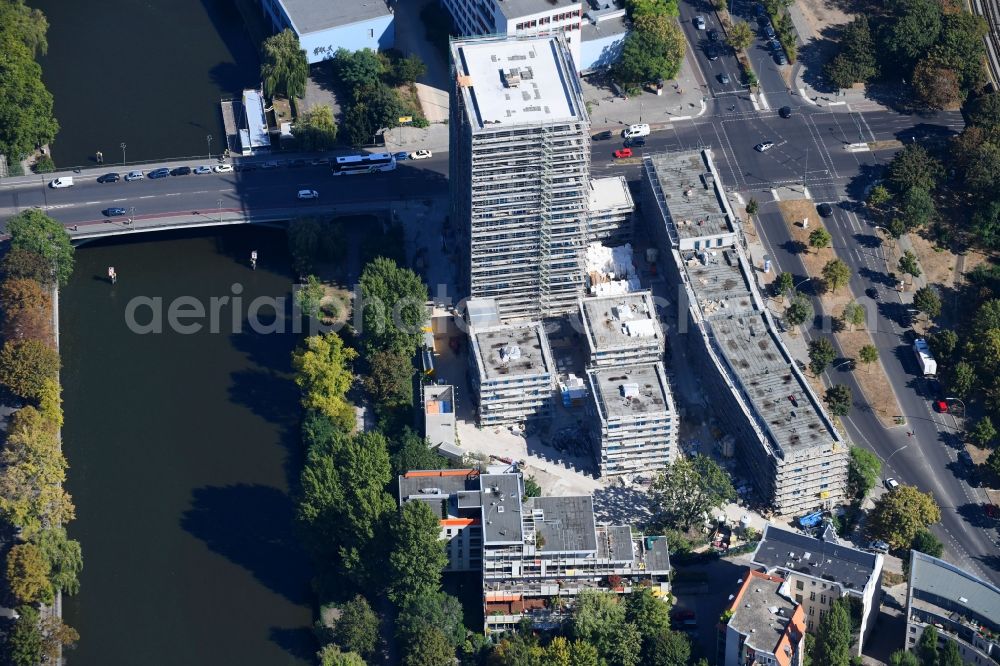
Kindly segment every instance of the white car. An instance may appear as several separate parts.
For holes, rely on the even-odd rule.
[[[74,185],[73,177],[61,177],[52,180],[48,185],[52,188],[63,188],[70,187]]]
[[[763,142],[754,146],[754,149],[758,152],[765,152],[770,149],[774,146],[774,142]]]
[[[432,151],[428,150],[418,150],[409,154],[409,159],[414,160],[426,159],[432,157]]]
[[[706,30],[706,22],[703,16],[696,16],[694,19],[694,24],[697,30]]]
[[[216,173],[228,173],[233,172],[233,166],[229,164],[221,164],[214,166],[212,170]]]
[[[318,192],[315,190],[299,190],[297,195],[298,199],[302,200],[307,199],[318,199]]]
[[[887,478],[885,481],[885,486],[889,491],[893,491],[897,489],[900,485],[900,484],[896,479],[892,478]]]

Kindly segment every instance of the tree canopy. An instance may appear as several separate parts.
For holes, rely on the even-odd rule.
[[[306,337],[303,345],[293,353],[292,365],[296,372],[295,381],[302,393],[302,405],[309,410],[315,410],[333,419],[343,431],[353,431],[355,419],[354,411],[346,396],[353,382],[350,364],[357,354],[353,349],[345,346],[342,339],[334,331],[326,334]]]
[[[41,11],[27,7],[21,0],[0,3],[0,53],[4,54],[0,84],[0,153],[7,156],[9,162],[16,162],[39,147],[52,142],[58,133],[59,125],[53,114],[53,97],[43,84],[41,67],[35,59],[36,52],[44,53],[47,48],[46,32],[49,25]]]
[[[673,17],[665,14],[648,14],[636,19],[635,28],[627,36],[618,59],[611,68],[613,77],[627,86],[637,86],[644,83],[675,78],[680,69],[681,63],[684,56],[686,44],[683,34]]]
[[[817,632],[813,656],[814,663],[821,664],[825,666],[851,666],[851,644],[852,640],[850,615],[842,600],[838,599],[832,605],[830,609],[820,621]]]
[[[836,416],[846,416],[850,411],[853,401],[851,389],[845,385],[836,384],[828,388],[825,393],[824,400],[830,412]]]
[[[421,344],[423,327],[427,318],[426,303],[428,296],[427,288],[418,275],[409,269],[400,267],[390,259],[378,257],[366,265],[360,279],[363,338],[367,355],[377,350],[392,351],[410,358]]]
[[[878,499],[869,515],[868,528],[873,537],[884,540],[894,548],[904,548],[911,544],[914,538],[920,530],[940,521],[940,509],[931,495],[921,492],[913,486],[902,485],[892,491],[885,493]]]
[[[851,270],[843,260],[837,259],[832,259],[825,264],[822,270],[822,273],[825,284],[830,290],[837,291],[849,283],[851,275]]]
[[[810,368],[814,375],[820,375],[835,358],[837,353],[831,341],[827,338],[815,338],[808,344],[808,353],[810,360]]]
[[[369,658],[374,655],[379,642],[379,619],[363,596],[359,595],[344,603],[341,608],[341,614],[334,628],[334,638],[337,644],[344,650],[348,652],[354,652],[365,658]]]
[[[848,492],[851,497],[858,501],[862,500],[877,482],[881,473],[881,463],[873,452],[853,445],[850,449],[850,459],[848,471]]]
[[[413,501],[404,503],[391,524],[389,533],[393,548],[389,555],[388,580],[388,596],[395,604],[401,604],[412,598],[432,593],[439,588],[442,572],[447,563],[444,542],[439,539],[440,526],[439,519],[425,502]]]
[[[74,263],[74,250],[69,237],[63,226],[40,210],[28,209],[8,219],[6,226],[7,232],[10,236],[10,249],[33,253],[49,263],[51,273],[61,285],[65,285],[72,274]]]
[[[679,457],[654,479],[651,490],[659,520],[669,527],[687,529],[702,519],[704,514],[736,499],[736,494],[728,474],[711,459],[701,454],[691,457]]]
[[[337,147],[337,133],[338,129],[329,105],[319,105],[299,114],[294,125],[293,133],[300,149],[307,152],[327,151]]]
[[[265,94],[269,96],[277,94],[282,94],[289,98],[303,97],[309,73],[309,66],[305,51],[301,48],[298,37],[289,27],[284,30],[266,39],[263,44],[263,54],[261,66],[261,75]]]

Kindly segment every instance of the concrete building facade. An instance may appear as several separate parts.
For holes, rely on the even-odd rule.
[[[450,570],[481,562],[484,620],[486,634],[514,629],[522,619],[528,619],[538,628],[556,628],[571,614],[575,597],[583,590],[598,589],[624,594],[639,586],[649,586],[658,597],[668,599],[670,564],[665,536],[648,537],[632,532],[631,527],[597,524],[591,496],[524,498],[522,475],[514,470],[480,474],[473,470],[449,470],[441,472],[410,472],[399,478],[400,501],[427,501],[437,511],[442,511],[442,539],[462,539],[462,557],[467,557],[467,546],[482,542],[468,560],[452,561],[459,549],[448,546]],[[455,520],[469,520],[470,538],[453,530],[449,536],[444,530]]]
[[[613,296],[580,298],[578,306],[580,318],[588,346],[590,367],[614,367],[663,361],[665,346],[665,337],[650,290]]]
[[[462,572],[477,571],[481,570],[482,544],[481,512],[477,508],[468,506],[462,500],[464,492],[478,484],[479,471],[470,469],[410,471],[398,477],[398,496],[401,505],[408,501],[422,501],[429,505],[436,515],[440,517],[440,539],[444,541],[448,562],[446,571]]]
[[[788,584],[783,578],[748,569],[739,588],[725,614],[730,618],[720,626],[720,654],[716,663],[727,666],[802,666],[805,649],[805,624],[803,608],[788,596]]]
[[[836,430],[824,407],[783,344],[761,296],[734,222],[738,219],[732,211],[708,150],[648,155],[644,158],[644,206],[647,222],[663,257],[671,256],[673,261],[661,261],[664,276],[678,291],[689,316],[682,319],[678,342],[685,345],[696,364],[707,369],[701,378],[720,418],[737,441],[736,451],[754,480],[754,492],[781,514],[793,514],[836,505],[845,499],[849,445]]]
[[[594,413],[594,439],[597,444],[595,455],[602,476],[655,472],[666,468],[678,455],[678,435],[679,421],[662,362],[592,369],[588,373]]]
[[[478,397],[478,416],[481,426],[490,426],[523,423],[530,419],[544,419],[550,416],[555,388],[555,367],[543,326],[537,322],[471,329],[469,335],[470,388]]]
[[[981,666],[1000,663],[1000,589],[949,563],[917,551],[911,551],[909,580],[906,609],[906,635],[904,647],[911,650],[917,646],[924,631],[929,626],[936,626],[940,645],[947,641],[954,641],[964,662]]]
[[[598,242],[608,245],[619,245],[633,241],[633,218],[635,205],[626,181],[623,175],[590,180],[588,208],[588,243]]]
[[[467,262],[463,267],[465,287],[472,298],[495,298],[503,320],[533,320],[574,310],[583,287],[587,236],[587,208],[589,197],[590,123],[566,41],[560,36],[528,38],[489,37],[452,41],[450,50],[455,87],[450,107],[450,169],[452,217],[461,229]]]
[[[823,531],[819,539],[767,525],[760,543],[753,556],[753,562],[772,573],[777,572],[788,581],[790,595],[804,609],[806,629],[814,633],[836,599],[850,597],[860,604],[861,624],[858,641],[854,647],[855,654],[860,655],[864,644],[871,634],[878,616],[882,597],[881,578],[883,563],[883,555],[859,550],[839,543],[831,526]]]
[[[288,28],[295,32],[310,64],[314,64],[330,58],[339,47],[354,51],[362,49],[382,50],[394,47],[395,35],[392,10],[384,0],[260,0],[265,14],[270,20],[276,33]]]

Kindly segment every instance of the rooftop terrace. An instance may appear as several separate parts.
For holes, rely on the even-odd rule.
[[[614,296],[587,298],[580,299],[582,313],[589,341],[592,349],[599,350],[619,348],[650,340],[658,340],[663,346],[663,334],[657,318],[655,306],[650,292],[645,291]]]
[[[476,331],[472,333],[477,344],[478,362],[487,380],[502,377],[531,376],[551,372],[551,360],[546,337],[540,323],[529,323],[503,326]]]
[[[714,187],[715,177],[706,165],[700,151],[658,153],[649,157],[656,168],[656,173],[678,236],[682,239],[726,234],[732,231]]]
[[[495,130],[502,126],[549,123],[587,119],[571,56],[564,44],[554,37],[519,38],[490,37],[453,42],[451,48],[461,91],[466,98],[466,113],[473,128]]]
[[[661,363],[646,364],[593,370],[589,371],[591,382],[598,400],[598,405],[603,419],[608,420],[651,414],[664,413],[670,411],[670,405],[664,373]]]

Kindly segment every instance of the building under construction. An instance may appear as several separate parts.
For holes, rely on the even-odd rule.
[[[503,320],[536,320],[574,310],[584,285],[585,252],[588,235],[587,210],[590,193],[590,124],[574,64],[562,35],[527,38],[496,36],[451,41],[450,50],[455,89],[450,108],[450,179],[452,194],[452,216],[461,232],[467,262],[462,266],[468,296],[496,299]]]

